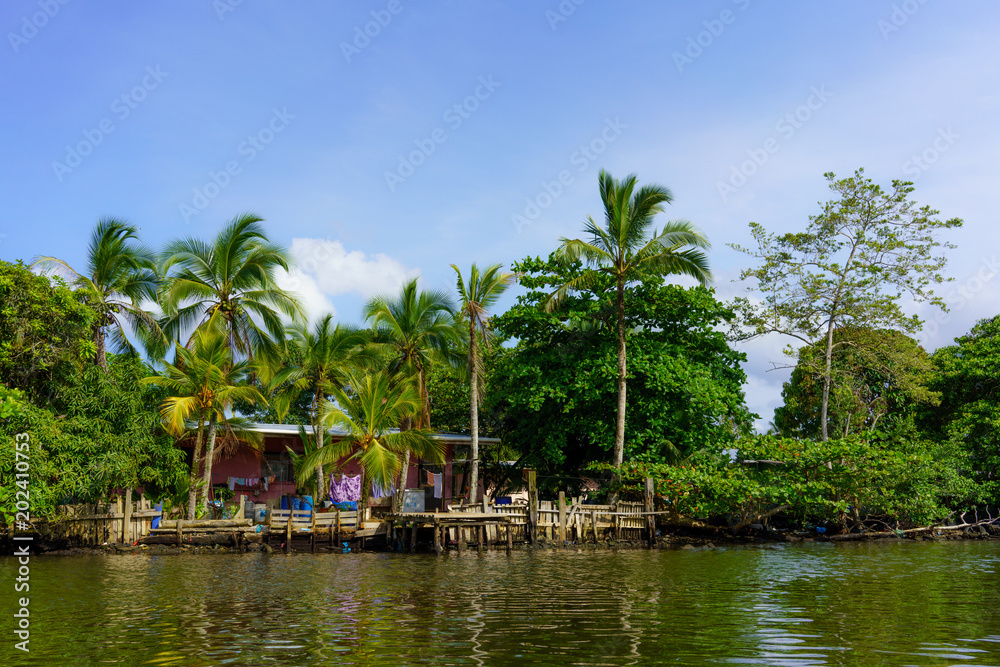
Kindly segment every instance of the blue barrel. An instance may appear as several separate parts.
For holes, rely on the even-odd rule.
[[[299,510],[300,508],[300,499],[297,497],[293,497],[291,500],[291,509],[294,510]]]
[[[280,502],[280,509],[283,510],[288,510],[288,500],[287,496],[282,496]]]
[[[313,496],[309,495],[303,496],[301,505],[303,510],[313,511]]]

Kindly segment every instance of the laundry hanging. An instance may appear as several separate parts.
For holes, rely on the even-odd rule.
[[[331,501],[335,503],[359,501],[361,497],[361,476],[343,476],[340,481],[336,481],[334,475],[331,475],[329,497]]]
[[[443,473],[432,473],[433,478],[432,482],[434,488],[433,497],[439,499],[443,497]]]
[[[378,500],[382,498],[393,496],[396,492],[396,484],[391,482],[385,487],[378,486],[375,482],[372,482],[370,489],[371,489],[371,496],[374,500]]]

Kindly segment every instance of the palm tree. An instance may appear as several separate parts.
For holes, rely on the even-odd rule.
[[[408,428],[411,424],[420,429],[430,429],[430,404],[427,388],[427,375],[434,364],[443,361],[453,361],[450,350],[458,338],[455,323],[453,302],[446,293],[435,291],[419,291],[416,278],[404,285],[399,296],[394,299],[383,296],[374,297],[366,304],[364,314],[374,330],[374,348],[390,358],[390,373],[405,373],[416,381],[419,398],[419,408],[414,415],[408,415],[400,424],[401,428]],[[409,460],[409,449],[404,454],[402,488],[405,484]]]
[[[567,261],[585,260],[592,268],[564,284],[552,294],[547,302],[547,309],[552,310],[568,292],[592,286],[598,273],[609,275],[615,280],[618,354],[618,398],[616,431],[614,447],[614,466],[621,466],[623,459],[626,404],[626,367],[625,286],[641,274],[651,272],[661,275],[682,274],[692,276],[704,285],[711,281],[711,274],[706,256],[700,249],[711,248],[707,238],[691,223],[685,220],[668,221],[661,231],[651,228],[654,216],[673,200],[673,194],[666,187],[655,184],[646,185],[636,190],[637,176],[633,173],[620,182],[603,169],[599,175],[599,187],[605,213],[605,227],[601,226],[590,216],[584,224],[585,231],[591,236],[590,241],[562,238],[558,256]]]
[[[47,256],[37,258],[32,264],[48,268],[61,267],[69,272],[73,286],[84,291],[87,301],[98,313],[93,335],[96,352],[95,364],[107,371],[106,348],[106,329],[110,328],[112,350],[136,354],[135,349],[125,335],[125,325],[145,340],[160,335],[155,319],[140,306],[143,300],[155,301],[159,283],[155,271],[154,253],[138,242],[137,228],[113,217],[100,219],[92,233],[88,248],[87,269],[83,275],[73,269],[63,260]]]
[[[424,459],[439,463],[444,462],[444,451],[441,443],[432,439],[430,430],[421,428],[397,430],[399,422],[412,418],[421,408],[421,399],[418,391],[408,379],[382,371],[350,372],[346,375],[348,390],[333,385],[329,388],[334,401],[325,400],[321,408],[321,422],[324,430],[337,427],[347,432],[348,436],[337,442],[332,442],[308,455],[300,464],[303,475],[308,475],[322,465],[333,465],[342,459],[357,460],[361,467],[362,510],[368,498],[367,488],[371,484],[385,488],[394,482],[401,469],[401,459],[411,452]]]
[[[476,264],[473,262],[467,284],[456,264],[451,265],[457,275],[457,288],[461,301],[459,316],[468,322],[468,365],[470,376],[470,448],[471,468],[469,478],[469,486],[472,500],[475,500],[478,487],[479,456],[478,435],[479,382],[481,378],[481,361],[479,355],[479,336],[488,343],[491,332],[489,324],[489,309],[493,307],[501,295],[513,282],[515,278],[514,274],[501,272],[501,264],[490,265],[481,275]]]
[[[247,213],[234,218],[209,245],[196,238],[179,239],[168,243],[164,250],[161,270],[166,277],[166,288],[160,297],[165,314],[162,326],[168,340],[180,339],[182,334],[204,324],[217,313],[225,319],[227,339],[233,358],[263,356],[271,360],[279,358],[279,341],[283,340],[284,327],[279,312],[293,319],[302,317],[302,308],[296,296],[279,288],[275,280],[275,272],[280,268],[288,270],[288,252],[267,240],[259,216]]]
[[[218,424],[233,419],[226,414],[235,399],[253,403],[266,401],[255,387],[243,384],[251,365],[246,359],[233,364],[227,333],[217,318],[213,318],[206,327],[195,333],[192,346],[188,348],[178,345],[176,364],[164,363],[164,374],[151,376],[141,380],[145,384],[155,384],[166,388],[171,395],[162,402],[160,411],[166,430],[179,438],[189,432],[188,422],[193,418],[196,422],[194,451],[190,475],[188,506],[188,519],[195,518],[203,446],[205,446],[205,468],[203,482],[206,492],[202,507],[207,507],[208,491],[211,487],[212,463],[216,453],[215,446]]]
[[[300,322],[287,327],[289,355],[282,368],[272,375],[270,385],[283,388],[278,390],[272,403],[282,420],[293,401],[305,391],[313,391],[309,411],[317,448],[323,448],[322,431],[319,424],[319,407],[330,387],[343,385],[346,371],[371,359],[371,351],[364,346],[368,339],[368,332],[352,327],[338,324],[334,327],[332,315],[328,314],[318,321],[312,329]],[[316,472],[317,497],[324,497],[324,472],[321,465]],[[298,363],[289,363],[291,359],[297,359]]]

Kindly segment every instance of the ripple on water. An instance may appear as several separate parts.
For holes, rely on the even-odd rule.
[[[608,665],[737,663],[769,665],[1000,664],[1000,591],[996,577],[1000,543],[971,542],[954,544],[799,545],[770,549],[734,548],[715,551],[557,551],[448,555],[442,558],[390,554],[150,557],[137,556],[34,559],[32,573],[32,664],[269,665],[474,664]]]

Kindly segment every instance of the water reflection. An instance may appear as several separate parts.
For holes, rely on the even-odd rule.
[[[451,555],[442,557],[389,554],[37,558],[32,565],[32,651],[26,664],[273,665],[510,665],[629,665],[730,663],[772,665],[1000,665],[1000,589],[996,575],[1000,543],[974,542],[954,544],[815,545],[660,552],[553,551]],[[0,561],[5,577],[13,572],[11,561]]]

